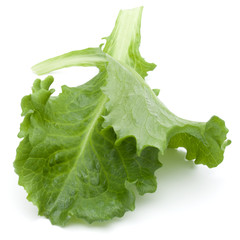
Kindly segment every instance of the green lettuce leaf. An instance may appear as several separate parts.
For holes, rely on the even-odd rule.
[[[225,148],[231,142],[225,138],[228,131],[223,120],[214,116],[207,122],[195,122],[182,119],[173,114],[158,98],[159,90],[152,90],[144,80],[147,72],[153,70],[156,65],[145,61],[139,53],[142,7],[129,10],[120,11],[113,31],[110,36],[106,38],[106,44],[103,50],[99,47],[70,52],[34,65],[32,70],[39,75],[48,73],[61,68],[75,66],[95,66],[99,68],[99,74],[94,78],[82,86],[71,88],[63,85],[62,93],[55,97],[51,96],[54,90],[48,90],[54,78],[49,77],[42,81],[38,79],[34,82],[32,94],[24,97],[22,101],[22,107],[24,119],[21,125],[19,136],[24,138],[17,149],[17,155],[14,164],[16,172],[19,176],[19,184],[23,186],[28,193],[28,199],[38,206],[40,215],[48,217],[53,224],[63,225],[71,218],[83,218],[90,222],[95,221],[100,221],[123,215],[125,211],[134,209],[134,195],[127,183],[135,185],[139,193],[154,192],[156,188],[156,183],[154,171],[161,166],[157,157],[159,151],[163,154],[167,148],[185,147],[187,151],[186,158],[211,167],[215,167],[222,161]]]
[[[154,192],[156,188],[156,183],[154,171],[161,166],[158,160],[158,150],[153,148],[146,148],[139,157],[136,152],[136,140],[130,136],[118,146],[115,145],[116,135],[112,128],[102,129],[102,115],[105,111],[106,97],[99,88],[105,81],[105,72],[101,72],[89,82],[79,87],[71,88],[63,85],[62,93],[55,97],[50,97],[54,90],[48,90],[54,79],[50,76],[41,82],[38,78],[34,83],[32,94],[24,97],[22,101],[23,114],[25,117],[20,130],[19,136],[24,137],[17,150],[17,156],[14,164],[15,170],[19,177],[19,184],[23,186],[28,193],[28,199],[39,207],[39,215],[43,215],[49,218],[53,224],[64,225],[69,219],[82,218],[90,222],[107,220],[116,216],[120,217],[128,210],[134,210],[135,194],[128,188],[126,181],[134,184],[141,195],[147,192]]]

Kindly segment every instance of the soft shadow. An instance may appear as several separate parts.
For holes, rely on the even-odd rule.
[[[70,219],[64,227],[64,228],[69,229],[77,227],[79,228],[81,226],[85,228],[109,228],[115,223],[122,220],[121,219],[114,217],[116,218],[110,220],[99,222],[88,223],[88,222],[82,219],[74,218],[75,219]]]
[[[156,176],[159,182],[161,179],[172,178],[179,174],[181,175],[185,175],[185,173],[189,172],[190,168],[191,169],[197,168],[193,161],[186,160],[186,150],[181,148],[177,149],[167,149],[164,155],[159,155],[159,161],[164,165],[156,172]]]
[[[188,178],[191,178],[195,169],[197,168],[193,161],[186,160],[186,150],[181,148],[177,149],[167,149],[164,155],[159,155],[159,160],[162,164],[162,167],[155,172],[155,174],[157,182],[157,189],[155,193],[146,194],[142,196],[139,196],[136,192],[136,208],[138,208],[145,204],[147,205],[154,198],[161,198],[161,196],[158,196],[164,194],[170,187],[170,186],[174,185],[174,182],[178,182],[180,180]],[[176,191],[173,188],[172,191]]]

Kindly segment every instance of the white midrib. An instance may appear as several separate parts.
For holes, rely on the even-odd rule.
[[[89,125],[86,131],[86,134],[81,142],[79,146],[80,150],[76,157],[76,159],[68,175],[64,181],[62,186],[57,197],[53,206],[51,207],[50,212],[53,210],[57,203],[63,192],[62,190],[63,190],[71,176],[82,154],[83,154],[87,144],[91,136],[99,118],[101,116],[104,109],[105,103],[106,103],[108,99],[107,96],[103,95],[104,96],[96,109],[93,114],[95,116],[89,124]]]

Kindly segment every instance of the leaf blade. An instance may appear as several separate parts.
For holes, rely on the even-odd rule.
[[[56,97],[51,97],[52,90],[45,89],[53,80],[50,76],[43,81],[37,80],[34,84],[33,93],[27,98],[31,103],[23,101],[22,105],[26,118],[21,126],[21,136],[24,137],[17,150],[17,155],[14,164],[15,170],[19,177],[19,184],[23,186],[28,193],[27,199],[39,207],[39,215],[43,215],[50,219],[52,223],[63,226],[71,219],[82,218],[89,222],[107,220],[117,216],[121,217],[126,211],[133,210],[135,206],[135,196],[132,191],[127,188],[126,181],[135,185],[140,194],[155,191],[156,187],[156,180],[153,172],[161,166],[158,160],[158,153],[157,149],[146,150],[141,156],[137,156],[135,138],[128,138],[119,146],[115,146],[116,136],[112,128],[102,129],[102,115],[105,111],[104,101],[106,97],[99,88],[105,83],[105,72],[100,72],[96,77],[82,86],[71,88],[64,86],[61,94]],[[144,164],[147,160],[151,162],[151,167]]]

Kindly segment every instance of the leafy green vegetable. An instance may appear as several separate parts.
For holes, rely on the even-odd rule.
[[[210,119],[207,123],[190,121],[179,118],[167,109],[157,97],[159,90],[151,90],[144,79],[148,71],[155,69],[155,64],[147,63],[141,56],[139,52],[142,8],[120,11],[114,28],[110,36],[106,38],[106,44],[103,50],[99,48],[90,48],[79,51],[75,51],[47,60],[36,65],[31,69],[39,75],[48,73],[61,68],[73,66],[95,66],[99,68],[99,74],[88,82],[80,86],[72,88],[62,85],[62,92],[56,98],[50,95],[55,91],[49,88],[53,81],[51,75],[42,81],[38,79],[34,82],[32,93],[22,99],[22,114],[24,118],[20,128],[19,137],[23,138],[17,150],[17,155],[14,164],[15,170],[19,177],[19,184],[23,186],[28,193],[28,199],[38,206],[40,215],[48,217],[53,224],[64,225],[69,219],[82,218],[89,222],[107,220],[116,216],[120,217],[128,210],[133,210],[135,197],[127,182],[135,185],[139,194],[156,191],[156,182],[154,173],[161,165],[158,159],[158,152],[164,153],[167,147],[174,148],[183,147],[187,149],[187,159],[213,167],[217,166],[223,159],[224,148],[231,142],[225,138],[228,131],[223,120],[215,116]]]

